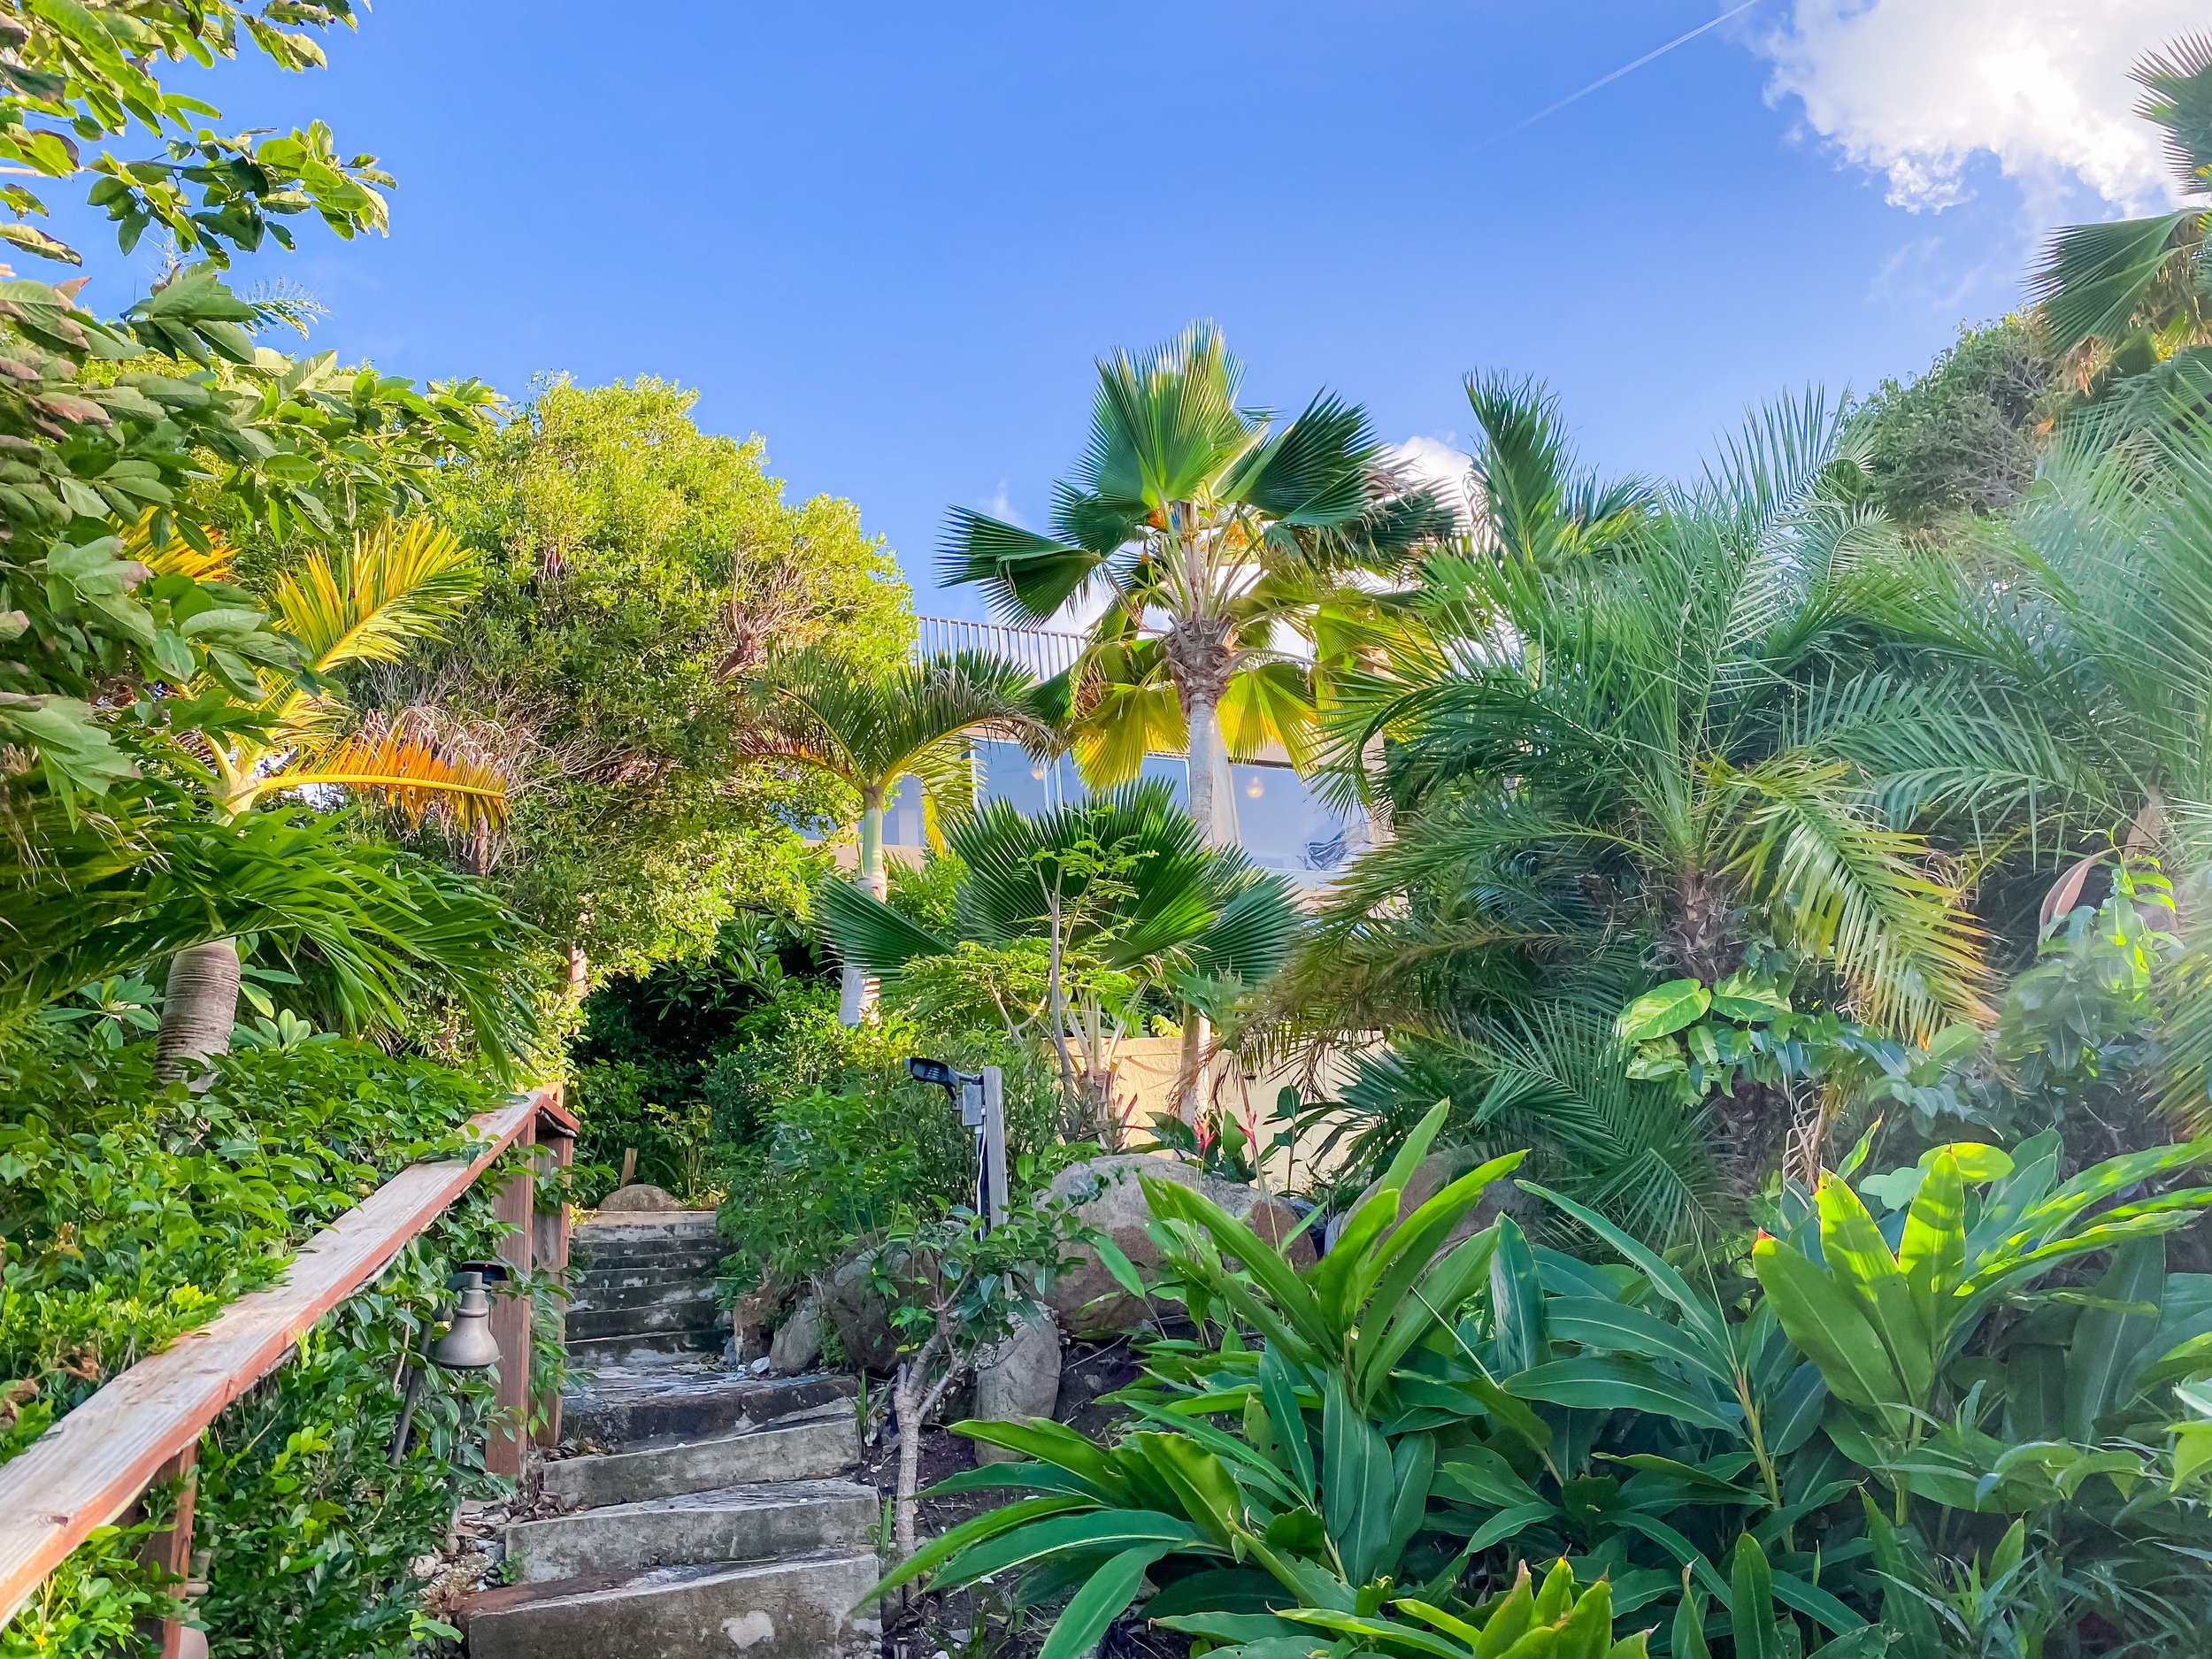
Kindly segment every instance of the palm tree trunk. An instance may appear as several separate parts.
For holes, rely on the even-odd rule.
[[[880,786],[871,786],[863,791],[863,807],[858,829],[859,839],[857,885],[880,902],[887,896],[887,878],[884,864],[882,844],[884,790]],[[845,963],[841,981],[840,1021],[847,1026],[857,1025],[876,1005],[877,986],[858,964]]]
[[[196,1072],[210,1056],[227,1050],[235,1018],[241,982],[241,963],[234,940],[224,939],[180,950],[171,961],[156,1045],[155,1075],[169,1081]]]
[[[1189,753],[1187,761],[1189,810],[1205,841],[1215,848],[1234,845],[1237,839],[1233,797],[1226,785],[1226,762],[1217,697],[1205,688],[1194,689],[1188,703]]]
[[[1217,694],[1210,684],[1194,686],[1187,701],[1187,723],[1189,734],[1187,766],[1189,810],[1203,840],[1212,847],[1233,846],[1237,840],[1229,791]],[[1210,1019],[1194,1006],[1187,1010],[1178,1080],[1178,1113],[1187,1122],[1197,1122],[1202,1074],[1211,1053]]]

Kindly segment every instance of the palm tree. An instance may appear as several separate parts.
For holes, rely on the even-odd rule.
[[[318,789],[363,795],[418,820],[434,814],[467,831],[494,826],[505,814],[504,783],[497,771],[443,744],[420,718],[358,722],[332,685],[332,677],[351,667],[396,662],[414,642],[434,638],[475,590],[478,576],[472,556],[442,526],[420,519],[402,526],[388,519],[334,554],[318,550],[278,580],[271,603],[280,628],[299,649],[300,672],[260,674],[259,695],[183,758],[202,782],[218,823],[231,823],[274,794]],[[242,968],[234,940],[217,937],[178,949],[171,961],[157,1050],[157,1071],[171,1077],[227,1047],[235,1016]],[[212,581],[227,577],[230,549],[211,537],[204,551],[178,541],[157,550],[143,521],[127,540],[157,575],[175,567]],[[188,688],[200,695],[219,695],[225,689],[211,683]]]
[[[1071,680],[1079,757],[1094,786],[1130,778],[1149,748],[1185,748],[1189,757],[1189,810],[1210,845],[1234,840],[1225,771],[1230,747],[1251,755],[1271,739],[1301,756],[1314,695],[1302,653],[1284,649],[1279,629],[1329,645],[1371,608],[1371,597],[1347,580],[1355,572],[1398,572],[1412,549],[1449,529],[1451,517],[1427,494],[1405,488],[1359,410],[1323,393],[1287,425],[1237,404],[1240,371],[1213,327],[1200,323],[1148,357],[1102,361],[1087,457],[1072,480],[1056,485],[1052,535],[1041,534],[967,510],[955,510],[946,556],[949,580],[986,586],[998,611],[1012,619],[1041,622],[1077,595],[1102,588],[1108,601]]]
[[[2118,375],[2141,373],[2187,349],[2212,346],[2212,34],[2184,36],[2136,65],[2131,76],[2145,91],[2137,112],[2165,130],[2167,152],[2185,205],[2152,217],[2071,227],[2058,232],[2033,282],[2057,350],[2083,352],[2083,384],[2090,385],[2092,365]]]
[[[1901,693],[1872,649],[1891,617],[1910,614],[1912,595],[1878,513],[1855,504],[1836,467],[1837,424],[1817,398],[1768,414],[1699,490],[1655,503],[1647,521],[1603,557],[1546,561],[1512,547],[1433,560],[1414,611],[1422,625],[1385,668],[1352,685],[1329,722],[1338,789],[1383,789],[1402,833],[1362,858],[1325,907],[1292,981],[1328,1011],[1319,1025],[1479,1035],[1486,1013],[1565,995],[1607,942],[1643,936],[1665,972],[1716,983],[1737,967],[1755,934],[1775,938],[1834,974],[1861,1018],[1924,1037],[1942,1021],[1982,1015],[1978,933],[1926,842],[1885,815],[1877,777],[1852,759],[1847,739]],[[1747,1148],[1776,1126],[1740,1125]],[[1379,781],[1366,760],[1378,739],[1386,748]]]
[[[997,950],[1024,941],[1042,942],[1048,949],[1045,987],[1035,1010],[1055,1047],[1069,1102],[1088,1133],[1107,1129],[1112,1047],[1148,995],[1181,1002],[1217,995],[1223,985],[1256,986],[1282,962],[1302,916],[1295,895],[1283,877],[1260,869],[1240,849],[1209,848],[1164,783],[1147,780],[1029,818],[1004,801],[991,803],[946,834],[961,867],[953,937],[936,935],[866,892],[838,883],[822,889],[817,901],[825,931],[847,964],[886,978],[968,945]],[[1101,979],[1122,979],[1120,1007],[1105,1007]]]
[[[967,738],[986,730],[1034,745],[1048,741],[1048,729],[1031,703],[1032,683],[1016,666],[977,653],[959,652],[910,664],[886,677],[870,678],[830,652],[812,649],[772,664],[764,679],[770,707],[741,741],[749,759],[803,766],[838,780],[859,797],[857,883],[878,901],[888,892],[882,843],[883,809],[902,779],[912,775],[921,786],[926,823],[932,834],[972,809],[975,775]],[[859,1023],[868,1001],[868,976],[858,963],[849,960],[844,969],[840,1018],[848,1025]]]
[[[1476,374],[1464,383],[1479,439],[1470,460],[1471,478],[1469,507],[1474,519],[1471,540],[1482,549],[1550,570],[1576,557],[1615,547],[1640,525],[1654,505],[1653,491],[1637,480],[1603,482],[1576,462],[1555,397],[1537,381]]]

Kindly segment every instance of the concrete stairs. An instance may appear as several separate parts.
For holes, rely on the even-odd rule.
[[[478,1594],[463,1617],[471,1659],[676,1659],[676,1655],[747,1654],[749,1659],[869,1659],[878,1646],[879,1624],[860,1604],[881,1572],[872,1541],[879,1507],[874,1488],[844,1479],[860,1459],[852,1380],[836,1377],[757,1378],[712,1358],[712,1217],[680,1211],[671,1217],[630,1217],[578,1228],[577,1248],[590,1251],[570,1309],[572,1363],[596,1367],[564,1398],[563,1432],[581,1453],[547,1459],[538,1469],[547,1514],[505,1529],[505,1584]]]

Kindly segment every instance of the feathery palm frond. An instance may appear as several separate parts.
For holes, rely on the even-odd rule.
[[[228,583],[235,560],[235,549],[218,533],[193,526],[193,539],[187,540],[179,523],[165,539],[157,538],[157,520],[162,510],[150,508],[121,534],[121,557],[142,563],[156,575],[180,574],[196,582]]]
[[[10,948],[0,953],[0,999],[35,1006],[109,974],[142,970],[186,948],[251,934],[326,997],[334,1023],[349,1032],[396,1029],[420,994],[442,990],[463,1003],[486,1061],[504,1075],[537,1034],[536,1017],[518,973],[528,930],[484,887],[433,864],[355,834],[342,816],[257,812],[222,823],[202,817],[188,798],[157,791],[120,839],[84,826],[52,825],[36,864],[0,868],[0,926]]]
[[[277,580],[273,604],[283,629],[301,643],[309,666],[319,673],[354,663],[396,663],[417,641],[433,639],[475,592],[482,578],[474,554],[448,530],[429,518],[400,523],[388,519],[357,535],[350,546],[334,554],[318,550]]]
[[[835,655],[817,649],[779,659],[764,677],[771,707],[767,717],[749,726],[741,742],[753,761],[795,763],[833,776],[858,793],[887,792],[902,776],[914,775],[923,782],[926,797],[948,821],[964,816],[972,802],[973,775],[967,758],[966,734],[982,731],[1037,746],[1048,739],[1033,702],[1034,686],[1024,671],[997,658],[965,650],[903,666],[887,677],[864,676]]]
[[[231,793],[234,804],[242,807],[269,793],[328,787],[365,795],[418,824],[434,818],[463,833],[500,828],[507,818],[507,779],[500,768],[408,722],[394,726],[378,723],[251,777]]]

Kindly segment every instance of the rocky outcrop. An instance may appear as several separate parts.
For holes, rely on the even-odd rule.
[[[1050,1312],[1041,1312],[1037,1317],[1025,1321],[979,1359],[976,1369],[974,1417],[986,1420],[1025,1422],[1033,1417],[1051,1417],[1058,1401],[1063,1348],[1057,1326]],[[1020,1454],[980,1440],[973,1446],[978,1463],[1014,1461]]]
[[[1151,1154],[1120,1154],[1087,1161],[1062,1171],[1050,1186],[1055,1196],[1077,1201],[1075,1217],[1102,1233],[1141,1270],[1157,1265],[1161,1255],[1145,1230],[1152,1217],[1138,1177],[1142,1175],[1193,1187],[1252,1228],[1262,1239],[1278,1246],[1289,1240],[1288,1258],[1298,1267],[1311,1265],[1317,1256],[1297,1213],[1285,1199],[1262,1189],[1217,1179],[1190,1164]],[[1131,1329],[1149,1316],[1144,1303],[1121,1291],[1094,1249],[1078,1246],[1075,1264],[1057,1278],[1044,1298],[1069,1331],[1085,1335]]]

